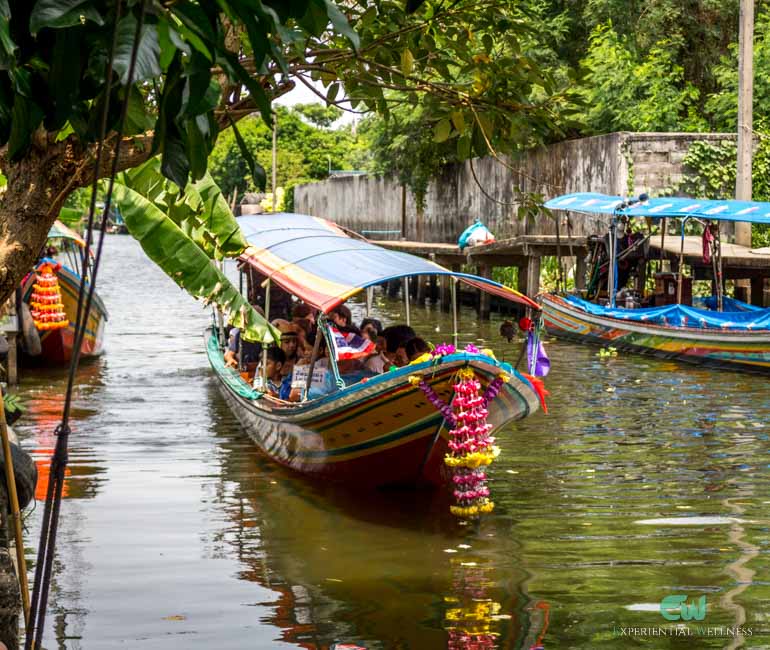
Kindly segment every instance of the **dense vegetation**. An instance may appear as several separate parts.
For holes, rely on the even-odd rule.
[[[471,20],[464,33],[465,47],[458,51],[458,36],[450,29],[430,33],[434,48],[452,46],[458,54],[454,63],[445,61],[433,67],[432,79],[440,81],[443,64],[459,85],[465,84],[470,91],[499,92],[497,74],[517,78],[518,101],[535,106],[549,92],[552,109],[546,119],[532,121],[526,110],[502,123],[495,113],[479,116],[461,106],[437,108],[435,95],[421,95],[395,86],[383,89],[380,99],[356,104],[359,109],[378,108],[361,119],[355,137],[348,128],[332,130],[309,127],[297,135],[313,143],[322,139],[335,167],[362,167],[374,173],[393,173],[411,189],[420,203],[430,178],[441,165],[491,152],[511,153],[535,143],[622,130],[639,131],[736,131],[738,0],[529,0],[518,2],[496,2],[497,20]],[[770,3],[760,0],[756,8],[755,43],[755,126],[761,133],[770,127],[770,75]],[[304,179],[321,178],[327,168],[315,147],[293,142],[286,144],[286,173],[294,169]],[[431,58],[432,46],[414,36],[412,48],[402,51],[398,63],[407,70],[415,57]],[[252,136],[263,164],[268,161],[269,132],[260,126],[260,139]],[[356,84],[333,87],[333,98],[356,94]],[[298,168],[293,152],[309,152],[305,164]],[[231,135],[225,137],[223,147],[237,158]],[[703,170],[705,175],[722,173],[717,165]],[[229,165],[244,172],[242,161]],[[225,178],[218,178],[226,190],[231,186]],[[697,163],[700,159],[696,151],[690,162]],[[730,152],[719,153],[720,164]],[[500,34],[512,24],[511,33]],[[218,145],[213,158],[220,157]]]

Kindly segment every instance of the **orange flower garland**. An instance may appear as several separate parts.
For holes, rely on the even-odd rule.
[[[70,322],[64,312],[59,284],[56,272],[62,265],[54,265],[49,262],[44,262],[36,270],[36,279],[29,303],[34,324],[39,331],[66,328]]]

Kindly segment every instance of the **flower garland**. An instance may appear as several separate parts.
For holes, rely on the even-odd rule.
[[[33,287],[29,303],[34,324],[38,330],[51,330],[65,328],[70,324],[64,311],[58,279],[56,273],[60,265],[55,266],[48,262],[44,262],[36,270],[36,281]]]
[[[450,431],[449,452],[445,457],[445,464],[452,469],[453,494],[456,504],[449,508],[452,513],[461,517],[471,517],[492,511],[494,503],[489,500],[490,492],[486,482],[488,477],[482,467],[490,464],[499,454],[499,448],[494,445],[495,439],[489,435],[493,425],[487,423],[489,401],[498,393],[506,377],[501,376],[492,381],[483,396],[478,394],[481,386],[472,369],[464,368],[457,372],[458,380],[454,385],[455,396],[452,404],[454,408],[455,427]]]
[[[453,514],[462,517],[472,517],[493,511],[494,503],[489,500],[490,491],[487,485],[487,475],[483,468],[491,463],[501,452],[494,444],[495,439],[489,435],[493,425],[487,423],[488,405],[499,393],[502,387],[511,378],[506,373],[502,373],[489,383],[483,395],[479,395],[481,385],[472,369],[466,367],[457,372],[452,405],[446,403],[423,377],[415,375],[408,379],[423,392],[427,399],[443,416],[450,434],[449,451],[444,460],[452,473],[453,495],[456,503],[449,508]],[[438,362],[442,356],[454,354],[457,348],[450,344],[440,344],[430,354]],[[464,349],[469,354],[487,354],[487,350],[481,351],[472,343]]]

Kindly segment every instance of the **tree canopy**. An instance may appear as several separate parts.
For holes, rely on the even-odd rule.
[[[181,187],[202,177],[219,133],[256,111],[270,124],[272,100],[298,83],[322,82],[326,101],[336,105],[345,95],[357,108],[389,113],[391,104],[425,102],[426,118],[465,154],[481,150],[485,137],[498,132],[537,137],[558,125],[561,112],[569,102],[558,82],[521,47],[529,27],[510,3],[497,0],[375,0],[126,0],[38,0],[31,2],[0,0],[0,169],[8,179],[8,188],[0,202],[0,301],[5,299],[34,259],[66,197],[77,188],[87,186],[94,175],[107,176],[116,155],[118,170],[130,168],[159,153],[162,173]],[[265,176],[236,130],[232,131],[257,186],[264,184]],[[96,169],[96,144],[101,137],[103,109],[107,105],[105,140],[107,154]],[[122,99],[127,101],[127,118],[119,137]],[[133,44],[139,36],[135,70],[129,71]]]

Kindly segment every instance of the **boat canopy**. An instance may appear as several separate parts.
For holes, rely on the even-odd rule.
[[[64,239],[73,241],[83,249],[85,246],[85,241],[74,231],[61,222],[57,220],[50,229],[48,235],[48,239]]]
[[[675,197],[648,198],[642,201],[596,193],[573,193],[552,198],[544,204],[546,208],[563,210],[591,214],[620,214],[632,217],[668,217],[679,218],[694,217],[706,220],[731,221],[770,224],[770,203],[754,201],[720,200],[698,199]]]
[[[458,278],[469,285],[514,302],[539,310],[539,305],[521,293],[486,278],[451,271],[433,262],[405,253],[387,249],[350,235],[332,222],[311,216],[288,213],[272,213],[238,217],[238,222],[249,245],[240,258],[283,288],[309,304],[327,313],[346,300],[367,287],[404,277],[426,275],[445,275]]]

